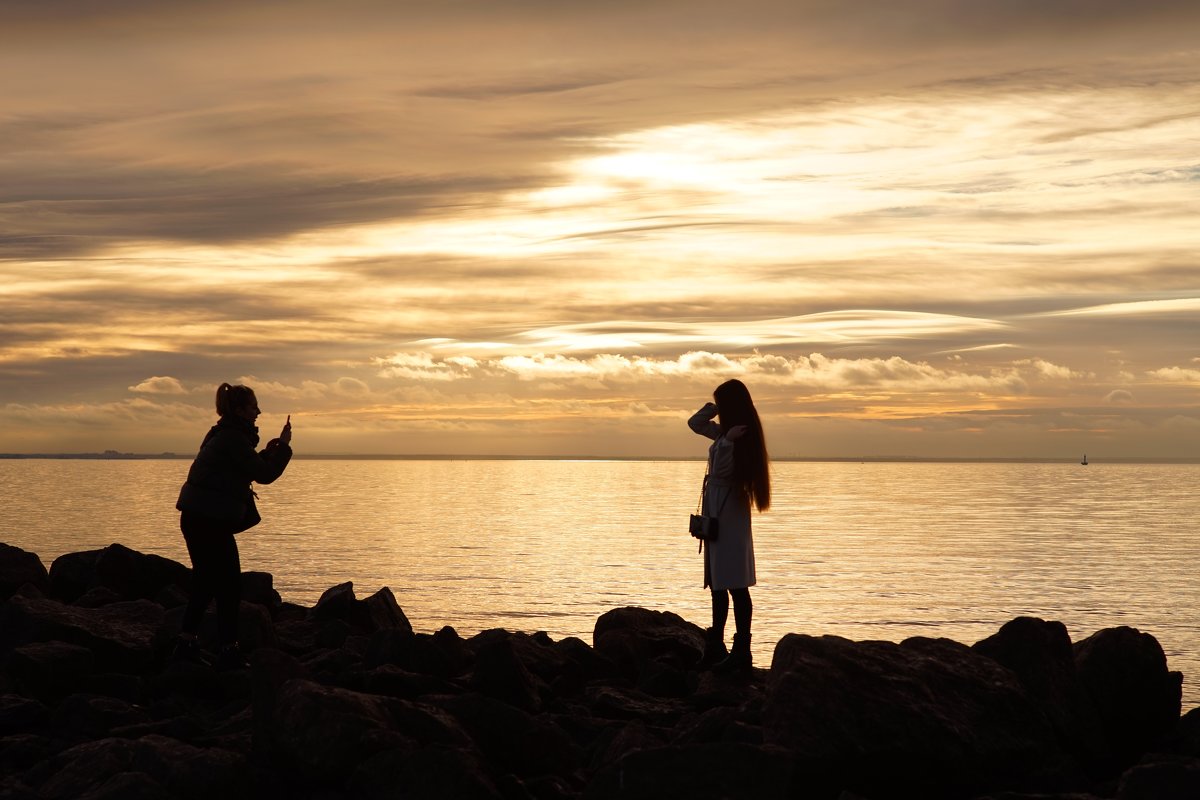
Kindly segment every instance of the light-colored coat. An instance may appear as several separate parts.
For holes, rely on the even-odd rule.
[[[716,404],[708,403],[688,419],[689,429],[714,441],[709,450],[709,476],[704,501],[704,514],[718,517],[719,536],[716,542],[705,542],[705,586],[717,591],[755,586],[756,581],[755,562],[751,521],[750,498],[741,487],[734,486],[732,482],[734,449],[737,443],[725,439],[718,424],[713,420],[717,413]]]

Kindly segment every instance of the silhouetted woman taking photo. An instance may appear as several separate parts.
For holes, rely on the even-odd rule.
[[[272,439],[262,451],[255,452],[260,440],[255,422],[260,412],[255,394],[248,386],[223,383],[217,388],[215,404],[219,420],[207,433],[181,490],[176,506],[181,513],[180,524],[193,567],[191,596],[183,618],[182,630],[172,658],[204,662],[197,640],[203,616],[211,599],[216,598],[219,653],[216,666],[223,670],[248,666],[238,647],[238,620],[240,601],[240,560],[235,535],[261,522],[251,483],[270,484],[283,473],[292,455],[290,415],[278,438]]]
[[[728,656],[712,666],[717,672],[748,671],[751,667],[751,622],[753,609],[749,589],[757,583],[751,521],[751,502],[760,511],[766,511],[770,504],[769,462],[762,426],[748,389],[736,378],[718,386],[713,395],[714,400],[697,411],[687,422],[691,430],[714,441],[709,450],[709,467],[704,499],[704,514],[718,518],[718,539],[704,542],[705,587],[711,588],[713,624],[708,633],[704,663],[709,664],[725,650],[724,635],[731,596],[734,605],[735,635]]]

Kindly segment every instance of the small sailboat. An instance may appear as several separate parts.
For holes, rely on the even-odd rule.
[[[1086,454],[1084,454],[1082,459],[1080,463],[1085,466],[1088,465],[1088,460]]]

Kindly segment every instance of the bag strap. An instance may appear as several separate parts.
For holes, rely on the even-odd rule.
[[[713,453],[711,450],[706,465],[706,470],[703,478],[701,490],[696,512],[698,515],[703,513],[703,503],[706,493],[713,460]],[[730,491],[726,493],[717,511],[717,517],[723,510],[724,506],[732,492],[732,487],[730,487]]]

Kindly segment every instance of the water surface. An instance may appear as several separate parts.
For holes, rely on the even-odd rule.
[[[1185,706],[1200,702],[1200,633],[1196,619],[1200,467],[1196,465],[857,463],[775,463],[773,510],[753,519],[759,582],[755,590],[755,660],[766,666],[775,642],[788,631],[898,641],[910,636],[946,636],[970,644],[1019,614],[1061,620],[1076,641],[1104,627],[1128,624],[1155,635],[1167,651],[1170,667],[1185,672]],[[708,594],[701,588],[701,560],[685,528],[705,465],[699,461],[337,461],[296,459],[277,483],[259,489],[263,524],[239,537],[244,569],[270,571],[283,598],[309,606],[330,586],[351,579],[360,597],[389,585],[417,630],[432,631],[450,623],[465,637],[493,626],[590,640],[596,616],[625,604],[672,611],[704,626],[709,616]],[[173,504],[188,461],[0,460],[0,540],[38,553],[48,563],[63,553],[120,543],[188,563]]]

